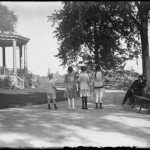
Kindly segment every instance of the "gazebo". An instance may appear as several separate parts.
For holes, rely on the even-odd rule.
[[[17,45],[19,48],[20,64],[20,69],[21,69],[23,64],[22,59],[23,56],[22,55],[23,45],[24,47],[24,68],[26,67],[27,69],[27,44],[30,39],[23,37],[19,35],[2,34],[1,34],[0,35],[0,47],[2,47],[2,67],[6,67],[6,60],[5,49],[8,47],[13,47],[13,71],[15,72],[13,72],[16,76],[17,74],[17,68],[16,51]]]
[[[17,76],[17,52],[16,50],[18,46],[19,50],[19,63],[20,69],[23,69],[23,49],[24,51],[24,68],[27,68],[27,43],[28,43],[30,39],[24,37],[19,35],[11,34],[0,34],[0,47],[2,47],[2,67],[0,67],[0,75],[4,75],[6,74],[5,69],[7,68],[6,65],[6,56],[5,51],[7,47],[12,47],[13,49],[13,75],[16,76]]]

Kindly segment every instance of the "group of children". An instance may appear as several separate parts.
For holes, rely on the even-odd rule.
[[[83,66],[81,67],[81,71],[79,74],[74,72],[72,66],[68,67],[67,73],[65,77],[64,81],[66,85],[65,95],[68,100],[68,109],[76,109],[75,106],[75,98],[76,100],[79,95],[82,99],[82,105],[81,109],[88,109],[87,104],[87,100],[88,98],[91,94],[91,92],[94,92],[95,102],[96,106],[95,109],[98,109],[98,103],[100,107],[100,109],[103,109],[102,104],[102,99],[104,95],[105,91],[104,84],[104,80],[105,80],[101,69],[99,65],[96,65],[95,70],[95,72],[91,75],[88,74],[85,66]],[[52,98],[55,109],[57,109],[56,102],[56,93],[57,89],[55,88],[55,84],[53,78],[53,74],[49,74],[48,77],[49,79],[47,83],[48,83],[47,90],[48,108],[49,109],[51,109],[50,105],[50,101]]]

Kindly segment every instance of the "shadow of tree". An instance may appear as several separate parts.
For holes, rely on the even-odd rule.
[[[150,120],[150,116],[146,114],[140,114],[133,111],[129,111],[124,107],[120,106],[120,101],[122,101],[123,93],[108,93],[103,102],[104,109],[100,110],[101,109],[95,110],[94,107],[95,106],[94,102],[88,102],[89,110],[84,110],[80,109],[81,105],[81,99],[76,100],[76,104],[77,110],[67,110],[67,101],[62,101],[57,103],[59,110],[51,109],[53,110],[47,110],[47,104],[37,105],[19,108],[15,108],[5,109],[0,110],[0,129],[1,127],[0,135],[0,145],[8,147],[61,147],[68,146],[72,147],[81,146],[93,146],[97,147],[102,146],[106,147],[108,146],[112,147],[121,146],[135,146],[144,147],[148,146],[147,142],[150,141],[150,126],[149,128]],[[114,95],[117,94],[118,96],[114,96],[110,98],[110,96]]]
[[[0,93],[0,106],[1,110],[2,108],[19,107],[31,105],[36,105],[43,104],[47,103],[47,99],[46,92],[43,90],[40,91],[40,89],[38,90],[34,90],[30,89],[32,90],[30,91],[14,93]],[[63,90],[59,90],[56,94],[56,102],[65,100],[64,96],[63,98],[64,92]]]

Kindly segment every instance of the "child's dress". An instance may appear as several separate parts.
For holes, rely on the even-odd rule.
[[[75,74],[73,73],[69,73],[65,76],[66,90],[66,97],[72,99],[72,98],[76,98],[77,96],[77,89],[75,79]]]
[[[94,91],[93,84],[92,75],[93,77],[92,73],[88,73],[89,79],[89,84],[90,92],[90,96],[88,97],[88,101],[91,101],[89,102],[94,101]]]
[[[79,80],[78,78],[80,89],[80,97],[85,97],[90,96],[89,80],[89,77],[87,73],[80,73],[79,76]]]
[[[52,80],[48,80],[47,85],[47,97],[50,97],[50,99],[56,99],[56,95],[54,87],[55,87],[55,83],[54,80],[50,79]]]
[[[104,83],[104,79],[101,71],[99,71],[96,73],[96,77],[94,72],[93,77],[93,82],[94,86],[93,84],[94,88],[94,91],[95,97],[101,97],[99,98],[104,97],[105,92]]]

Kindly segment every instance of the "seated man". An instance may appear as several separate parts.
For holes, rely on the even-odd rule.
[[[142,96],[143,88],[146,87],[146,81],[148,80],[144,79],[145,78],[141,75],[139,75],[138,78],[138,80],[135,80],[127,92],[123,100],[122,105],[124,105],[129,98],[129,102],[132,104],[134,104],[134,100],[133,95],[135,95]]]

